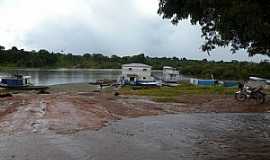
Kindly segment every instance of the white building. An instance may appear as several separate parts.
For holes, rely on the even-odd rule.
[[[162,80],[166,82],[172,83],[176,83],[176,82],[180,81],[180,76],[179,71],[176,70],[176,68],[173,68],[168,66],[164,66],[163,69],[163,76]]]
[[[129,64],[126,64],[122,65],[122,71],[121,82],[128,83],[135,83],[139,81],[143,82],[147,82],[155,80],[154,79],[151,75],[152,67],[148,65],[137,63],[133,63]]]

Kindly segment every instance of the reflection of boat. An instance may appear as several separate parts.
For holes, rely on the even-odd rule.
[[[46,90],[50,88],[46,86],[33,86],[31,83],[31,76],[13,75],[15,76],[1,78],[0,87],[3,88],[9,89],[24,90]]]

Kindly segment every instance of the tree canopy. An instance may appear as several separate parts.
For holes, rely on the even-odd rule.
[[[257,54],[261,54],[270,56],[270,0],[160,0],[158,13],[165,19],[170,19],[174,25],[175,24],[184,19],[189,19],[193,25],[200,24],[202,31],[202,37],[207,41],[202,46],[202,50],[208,52],[219,46],[230,46],[233,53],[234,52],[240,49],[247,49],[250,56]]]

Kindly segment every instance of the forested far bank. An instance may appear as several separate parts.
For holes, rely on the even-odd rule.
[[[234,80],[247,79],[251,75],[261,76],[270,78],[270,65],[269,61],[264,61],[259,63],[241,62],[236,61],[228,62],[219,61],[219,62],[203,60],[189,60],[185,58],[180,58],[174,57],[170,58],[164,57],[149,57],[142,54],[131,56],[125,56],[121,57],[116,55],[108,56],[101,54],[94,53],[92,54],[89,53],[81,55],[76,55],[50,52],[46,50],[34,51],[26,51],[22,49],[18,49],[15,47],[6,50],[4,47],[0,46],[0,67],[3,68],[72,68],[81,68],[104,69],[120,69],[122,64],[131,63],[144,63],[152,66],[154,70],[159,70],[163,68],[163,66],[171,66],[177,68],[182,74],[187,75],[193,76],[201,78],[210,78],[212,74],[216,79],[236,79]]]

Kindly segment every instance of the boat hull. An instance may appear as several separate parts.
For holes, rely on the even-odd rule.
[[[0,84],[0,88],[3,88],[13,90],[46,90],[50,88],[46,86],[28,86],[30,85],[23,86],[9,86],[4,84]]]
[[[151,82],[147,82],[139,81],[135,83],[137,84],[135,85],[144,86],[161,86],[161,83],[159,82],[154,82],[156,81]]]

